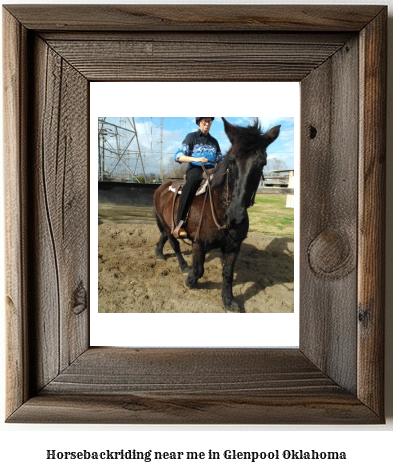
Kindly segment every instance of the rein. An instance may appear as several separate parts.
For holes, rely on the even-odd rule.
[[[215,211],[213,201],[211,186],[210,182],[210,178],[205,167],[204,167],[202,163],[201,164],[202,168],[207,177],[207,181],[208,187],[209,197],[211,208],[212,216],[215,224],[218,230],[228,229],[228,224],[221,225],[218,221]],[[227,176],[227,202],[229,205],[229,188],[228,169],[224,172]],[[202,211],[201,217],[201,221],[202,223],[202,219],[203,213]],[[206,202],[206,198],[204,203],[203,210]],[[198,235],[199,233],[199,228],[198,230]]]

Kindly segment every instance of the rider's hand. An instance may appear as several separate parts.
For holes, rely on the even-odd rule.
[[[204,164],[208,162],[208,159],[204,157],[201,157],[199,160],[200,162]]]

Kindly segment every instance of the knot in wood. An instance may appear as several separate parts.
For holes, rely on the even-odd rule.
[[[310,139],[314,139],[317,135],[317,130],[314,126],[310,125],[309,128],[310,135]]]
[[[329,228],[322,231],[316,237],[310,244],[308,248],[309,265],[315,274],[321,277],[331,279],[339,279],[349,274],[355,268],[355,263],[354,252],[351,245],[351,240],[344,231]]]
[[[363,327],[367,328],[370,317],[370,312],[368,308],[363,307],[359,307],[358,313],[358,317],[359,323],[361,323]]]
[[[85,288],[82,282],[80,282],[74,292],[73,297],[73,312],[75,315],[79,315],[81,313],[86,309],[87,305],[87,293]]]

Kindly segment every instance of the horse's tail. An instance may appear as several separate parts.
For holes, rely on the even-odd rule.
[[[163,195],[168,189],[171,183],[166,182],[157,188],[153,196],[153,206],[157,224],[160,231],[162,232],[168,224],[165,220],[164,216],[161,211],[163,208]]]

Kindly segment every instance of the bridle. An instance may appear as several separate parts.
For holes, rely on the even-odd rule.
[[[212,191],[211,186],[210,177],[206,169],[202,163],[201,164],[203,171],[207,177],[208,192],[206,193],[202,210],[201,217],[197,232],[196,237],[199,237],[199,233],[204,213],[207,198],[209,194],[210,203],[212,216],[215,224],[218,230],[224,230],[228,229],[229,225],[227,224],[220,224],[217,217],[214,207]],[[232,200],[229,196],[229,165],[223,174],[226,175],[226,203],[228,207]],[[250,203],[246,208],[252,207],[255,203],[255,199],[259,185],[259,181],[256,188],[252,194]],[[263,170],[262,172],[262,180],[264,180]]]

